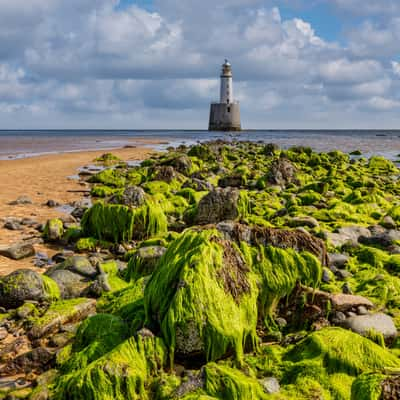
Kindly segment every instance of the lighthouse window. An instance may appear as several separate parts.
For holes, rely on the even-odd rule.
[[[231,108],[228,106],[227,108],[227,112],[230,113]]]

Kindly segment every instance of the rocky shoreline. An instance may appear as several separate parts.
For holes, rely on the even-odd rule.
[[[109,152],[94,161],[102,167],[80,175],[88,194],[85,201],[76,203],[69,219],[50,218],[44,226],[27,219],[9,219],[3,223],[10,230],[27,226],[35,233],[31,240],[0,248],[0,254],[13,260],[35,255],[36,270],[19,269],[0,279],[0,399],[200,399],[400,399],[400,308],[400,170],[390,161],[378,156],[368,159],[339,152],[319,153],[300,147],[283,150],[272,144],[214,141],[189,147],[181,146],[132,166]],[[60,250],[50,257],[34,250],[33,243],[41,241]],[[16,202],[30,201],[19,197]]]

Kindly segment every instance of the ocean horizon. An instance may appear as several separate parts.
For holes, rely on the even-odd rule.
[[[117,129],[113,130],[105,129],[53,129],[33,130],[26,129],[22,130],[0,130],[0,160],[24,158],[48,154],[96,150],[110,150],[127,146],[148,146],[158,150],[165,150],[168,146],[190,145],[200,141],[206,141],[219,139],[228,140],[245,140],[269,143],[274,143],[283,148],[288,148],[294,146],[305,146],[310,147],[319,152],[337,150],[349,153],[358,150],[362,152],[364,156],[381,155],[393,160],[398,160],[400,152],[400,130],[326,129],[322,130],[312,129],[282,129],[278,130],[270,129],[248,129],[237,132],[222,132],[203,130],[171,129],[160,130],[156,129]],[[159,143],[143,143],[151,140]]]

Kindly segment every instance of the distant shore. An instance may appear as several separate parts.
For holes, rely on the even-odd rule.
[[[78,173],[78,169],[83,166],[93,164],[93,160],[107,151],[105,150],[73,152],[39,156],[28,158],[9,160],[0,160],[0,245],[4,245],[17,242],[29,238],[32,234],[32,228],[25,227],[24,230],[8,230],[3,227],[5,221],[10,217],[21,218],[29,218],[41,223],[46,222],[47,219],[66,215],[57,207],[51,208],[46,205],[47,200],[53,200],[63,206],[75,201],[79,201],[83,196],[83,192],[88,189],[73,178]],[[153,140],[143,141],[143,146],[116,149],[112,149],[112,153],[126,161],[144,160],[153,151],[150,145],[158,143]],[[33,267],[32,259],[28,258],[20,261],[16,261],[0,256],[0,276],[9,273],[16,269]],[[10,205],[8,204],[21,196],[27,196],[33,204]],[[34,245],[37,251],[43,250],[42,245]],[[49,255],[51,251],[46,247],[46,251]],[[56,247],[53,252],[57,251]]]

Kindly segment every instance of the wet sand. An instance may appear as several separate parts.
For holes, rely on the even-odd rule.
[[[9,217],[28,218],[44,224],[49,218],[58,217],[68,217],[59,210],[45,206],[46,202],[51,199],[63,205],[82,199],[85,190],[89,189],[87,184],[82,183],[69,177],[77,174],[80,167],[93,163],[93,160],[106,152],[105,150],[48,155],[22,159],[0,161],[0,246],[25,240],[39,233],[33,229],[25,227],[23,231],[13,231],[3,228],[4,220]],[[153,151],[148,147],[137,147],[133,148],[113,149],[111,152],[126,161],[143,160]],[[18,268],[37,268],[33,266],[32,257],[16,261],[0,256],[0,275],[7,274]],[[38,244],[34,246],[36,251],[44,251],[50,256],[59,250],[57,247],[52,248]],[[21,196],[27,196],[32,200],[32,204],[15,205],[8,204]],[[146,143],[153,144],[153,140]]]

